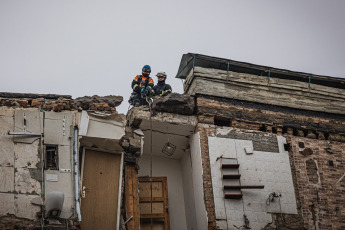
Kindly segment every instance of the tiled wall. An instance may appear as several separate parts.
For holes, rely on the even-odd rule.
[[[270,138],[275,137],[277,146],[271,148],[274,149],[279,149],[279,152],[268,152],[256,151],[251,155],[247,155],[244,150],[245,146],[253,148],[253,142],[250,140],[245,140],[233,139],[220,135],[208,137],[209,152],[215,207],[215,211],[218,227],[231,229],[235,226],[239,227],[244,225],[244,213],[250,222],[251,229],[261,229],[273,220],[270,213],[278,213],[297,214],[296,200],[294,190],[289,160],[288,152],[284,150],[285,138],[271,134],[267,134]],[[242,175],[240,180],[242,185],[264,185],[265,189],[242,189],[243,199],[237,200],[224,199],[221,171],[221,165],[219,157],[228,158],[237,158],[240,165],[239,172]],[[281,198],[277,198],[267,206],[266,201],[272,191],[281,194]],[[227,130],[220,130],[220,133],[227,133]],[[227,129],[230,133],[231,128]]]

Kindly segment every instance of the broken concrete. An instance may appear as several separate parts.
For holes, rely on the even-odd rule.
[[[152,122],[157,122],[173,124],[178,125],[186,125],[195,127],[197,125],[198,121],[196,116],[188,116],[179,114],[167,113],[158,113],[158,114],[152,117],[151,118]],[[127,120],[130,127],[137,128],[141,125],[142,121],[149,122],[150,118],[150,113],[149,109],[142,106],[140,107],[133,107],[127,114]]]
[[[96,95],[92,96],[86,96],[77,98],[74,100],[77,107],[81,107],[84,110],[97,110],[92,107],[100,108],[102,107],[100,106],[97,107],[97,104],[108,104],[108,106],[112,107],[116,107],[120,105],[122,103],[123,99],[123,97],[121,96],[116,96],[112,95],[106,96],[101,96]]]
[[[188,115],[192,115],[194,112],[195,104],[194,99],[191,95],[183,94],[172,93],[168,95],[160,97],[156,97],[152,105],[152,109],[159,112],[165,112],[179,114]]]

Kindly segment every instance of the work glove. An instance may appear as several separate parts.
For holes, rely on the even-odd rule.
[[[142,87],[141,93],[145,95],[149,95],[149,91],[147,89],[143,88]]]
[[[141,93],[142,89],[140,86],[137,86],[134,91],[138,93]]]

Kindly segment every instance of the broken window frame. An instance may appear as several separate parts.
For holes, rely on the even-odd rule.
[[[59,170],[59,160],[58,145],[45,145],[44,152],[45,152],[44,157],[44,168],[47,170]],[[50,151],[52,156],[50,156],[48,155],[48,151],[49,153]]]

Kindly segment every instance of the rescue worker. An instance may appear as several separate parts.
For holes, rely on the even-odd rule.
[[[153,89],[154,83],[153,79],[149,76],[151,72],[151,68],[149,65],[145,65],[142,69],[142,75],[137,75],[133,80],[131,85],[133,90],[132,94],[129,100],[129,103],[135,107],[143,105],[147,105],[149,103],[146,101],[146,97],[150,97],[154,95],[154,93]]]
[[[158,83],[153,88],[154,91],[156,96],[165,96],[171,93],[172,91],[172,89],[170,85],[165,83],[167,76],[165,72],[158,72],[156,75],[158,79]]]

